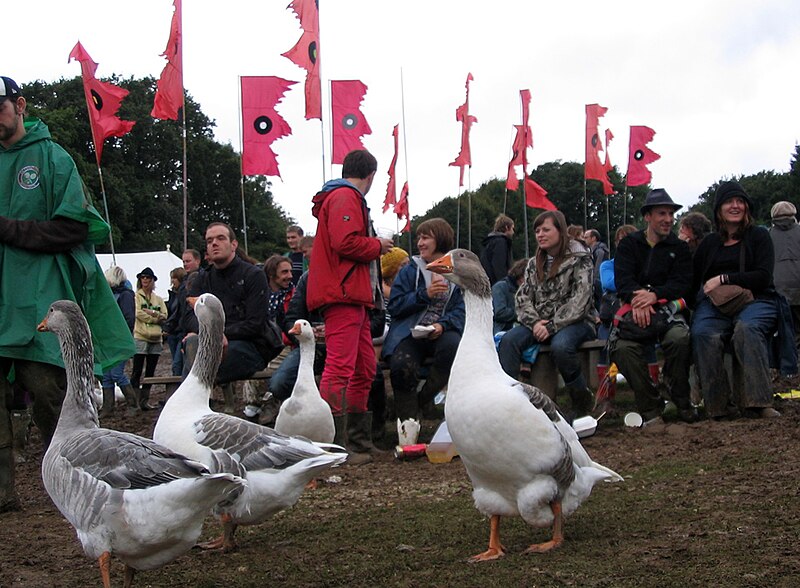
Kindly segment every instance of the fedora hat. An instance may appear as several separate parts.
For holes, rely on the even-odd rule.
[[[647,195],[644,203],[640,210],[642,217],[654,207],[659,206],[666,206],[670,207],[675,211],[680,210],[683,206],[674,202],[666,191],[665,189],[652,189]]]
[[[145,267],[142,271],[137,274],[135,278],[140,279],[143,277],[147,277],[152,278],[156,282],[158,278],[150,267]]]

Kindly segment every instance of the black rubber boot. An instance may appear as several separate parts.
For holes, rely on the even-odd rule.
[[[127,414],[133,414],[139,411],[139,400],[138,395],[136,391],[130,383],[126,385],[121,387],[122,393],[125,398],[127,406]]]
[[[350,455],[347,462],[351,465],[362,465],[373,461],[372,452],[376,451],[371,439],[372,412],[365,412],[363,413],[348,413],[347,418],[347,448]]]
[[[346,449],[347,441],[347,427],[348,419],[346,414],[343,415],[333,416],[335,431],[333,443]]]
[[[13,450],[12,447],[0,448],[0,513],[15,510],[19,510],[20,506],[19,501],[14,488],[14,471],[15,467]]]
[[[115,388],[113,387],[102,387],[102,405],[99,416],[102,418],[113,416],[115,409]]]

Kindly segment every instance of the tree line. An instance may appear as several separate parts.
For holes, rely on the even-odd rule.
[[[155,120],[150,115],[156,84],[154,77],[124,79],[114,76],[109,80],[131,92],[118,113],[121,119],[137,121],[132,131],[124,137],[107,139],[103,151],[102,170],[116,250],[120,252],[159,250],[169,245],[174,252],[181,252],[183,240],[182,145],[180,122]],[[265,176],[241,177],[240,156],[231,145],[218,143],[213,137],[214,122],[203,113],[199,106],[187,92],[186,101],[189,247],[203,249],[203,230],[209,222],[220,219],[236,228],[242,243],[242,181],[248,225],[248,253],[261,261],[269,254],[285,250],[285,227],[295,222],[273,199],[270,182]],[[40,118],[48,125],[55,141],[69,152],[94,199],[95,206],[104,213],[81,77],[50,82],[34,81],[23,85],[30,115]],[[513,241],[515,259],[525,256],[525,214],[530,229],[539,210],[526,207],[521,192],[507,192],[504,179],[491,179],[475,190],[441,200],[423,214],[412,218],[412,228],[428,218],[443,217],[458,231],[458,245],[480,252],[482,239],[491,231],[496,216],[502,211],[515,220],[517,235]],[[735,178],[746,188],[754,203],[754,216],[760,224],[769,224],[771,205],[782,200],[800,202],[800,146],[795,144],[787,172],[766,171],[714,181],[687,211],[700,211],[711,219],[715,191],[720,182]],[[566,216],[569,223],[584,225],[584,172],[582,163],[557,161],[540,164],[529,175],[548,192],[548,197]],[[639,186],[625,189],[624,178],[615,166],[609,176],[618,194],[608,197],[608,224],[611,234],[622,224],[641,224],[638,211],[651,186]],[[599,230],[603,241],[609,242],[606,226],[606,201],[600,182],[589,179],[586,183],[586,227]],[[531,229],[528,236],[529,253],[535,252],[535,239]],[[403,234],[399,243],[408,249],[409,239]],[[108,244],[97,251],[111,251]]]

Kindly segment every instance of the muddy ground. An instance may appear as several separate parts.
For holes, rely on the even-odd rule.
[[[368,466],[340,468],[321,480],[318,489],[307,491],[295,507],[263,525],[239,529],[239,548],[231,553],[193,551],[161,569],[137,574],[134,586],[235,587],[266,586],[704,586],[788,587],[800,586],[800,399],[779,401],[780,419],[655,425],[642,429],[625,428],[619,416],[603,419],[596,435],[583,441],[592,458],[624,475],[625,483],[600,485],[565,525],[566,542],[559,550],[543,555],[523,555],[528,544],[548,540],[548,530],[532,529],[517,519],[504,519],[501,529],[508,556],[496,562],[469,565],[466,558],[487,548],[488,522],[472,507],[471,488],[461,461],[432,465],[425,460],[397,461],[389,451]],[[41,446],[35,431],[17,472],[23,510],[0,515],[0,587],[77,587],[101,585],[96,563],[85,558],[73,530],[45,495],[40,478]],[[127,418],[120,411],[103,425],[150,436],[158,411]],[[620,414],[631,408],[630,393],[623,389],[617,394]],[[122,564],[113,562],[112,585],[122,586]],[[219,530],[209,519],[203,537],[210,538]],[[776,391],[799,387],[797,383],[776,383]],[[386,448],[392,445],[393,426],[387,425]],[[430,435],[436,423],[427,420],[423,435]],[[154,387],[156,401],[164,392]]]

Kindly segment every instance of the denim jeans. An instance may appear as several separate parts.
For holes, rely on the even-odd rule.
[[[582,343],[595,339],[595,329],[584,321],[563,327],[549,339],[542,343],[550,345],[551,359],[558,369],[567,387],[579,389],[585,389],[587,385],[585,378],[582,373],[580,361],[578,355],[578,348]],[[522,354],[525,349],[538,342],[534,337],[531,329],[527,326],[519,325],[507,332],[501,339],[498,352],[501,365],[505,372],[516,379],[519,375]]]
[[[102,384],[102,388],[109,388],[113,387],[115,383],[122,387],[130,384],[130,381],[124,370],[127,361],[123,361],[103,373]]]
[[[179,334],[171,334],[166,336],[166,341],[170,351],[172,360],[171,368],[172,370],[172,375],[177,376],[182,375],[183,362],[183,358],[181,342],[183,335]]]
[[[222,385],[236,380],[245,379],[254,373],[266,367],[265,361],[256,348],[255,344],[250,341],[242,340],[229,340],[227,351],[217,372],[216,383]],[[198,339],[197,335],[190,335],[185,341],[183,347],[184,356],[183,373],[184,378],[189,374],[197,353]]]
[[[779,311],[774,300],[757,299],[746,306],[734,317],[729,317],[721,313],[706,296],[702,296],[693,315],[691,336],[695,360],[701,384],[707,414],[711,417],[727,416],[729,405],[736,404],[740,409],[772,407],[772,391],[769,371],[768,344],[775,329]],[[732,391],[723,363],[723,353],[729,344],[734,354],[734,383]]]

